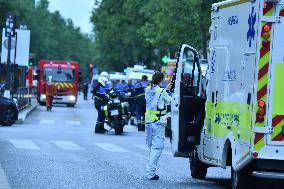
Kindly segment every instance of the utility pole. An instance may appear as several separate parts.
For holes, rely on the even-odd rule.
[[[11,83],[12,78],[11,77],[11,51],[11,43],[12,37],[15,37],[15,25],[16,21],[15,14],[14,16],[11,12],[7,14],[5,26],[5,35],[8,39],[7,40],[7,51],[8,49],[7,58],[7,62],[6,79],[6,84],[5,89],[6,97],[10,97]]]

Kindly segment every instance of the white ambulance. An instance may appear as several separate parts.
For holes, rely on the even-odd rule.
[[[175,156],[190,158],[190,167],[192,177],[201,179],[205,177],[209,167],[232,167],[232,188],[247,188],[254,177],[273,178],[284,179],[284,40],[284,0],[228,0],[212,5],[212,24],[210,28],[211,39],[209,46],[210,50],[209,65],[206,78],[206,96],[202,88],[202,76],[197,50],[187,45],[182,45],[180,51],[177,64],[176,75],[173,79],[174,87],[171,107],[172,113],[171,123],[172,127],[172,146]],[[186,64],[192,64],[192,70],[184,69],[190,67]]]

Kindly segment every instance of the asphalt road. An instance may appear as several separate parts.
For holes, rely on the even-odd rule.
[[[138,132],[134,126],[126,126],[124,135],[119,136],[115,135],[113,130],[106,134],[94,134],[94,126],[96,119],[96,113],[92,101],[84,101],[80,99],[75,108],[68,108],[64,106],[55,106],[51,112],[45,111],[45,107],[40,107],[22,124],[0,128],[0,188],[27,188],[31,189],[44,188],[153,188],[198,188],[202,189],[209,188],[230,188],[230,169],[210,168],[205,180],[195,180],[190,177],[188,159],[178,158],[174,158],[171,152],[169,139],[167,139],[164,152],[159,163],[158,174],[162,178],[158,181],[149,181],[144,178],[145,167],[147,160],[148,152],[145,145],[145,132]]]

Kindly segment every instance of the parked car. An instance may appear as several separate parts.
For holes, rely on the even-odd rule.
[[[13,125],[18,118],[18,116],[19,112],[16,104],[13,100],[0,96],[0,124],[4,126],[9,126]]]

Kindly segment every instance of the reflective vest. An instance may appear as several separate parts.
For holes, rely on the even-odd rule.
[[[46,83],[45,90],[45,94],[48,96],[52,96],[56,95],[56,88],[54,83]]]
[[[94,94],[95,98],[95,103],[99,105],[104,104],[104,101],[106,101],[106,97],[107,91],[106,87],[103,86],[99,86],[96,90],[98,91],[95,91],[95,96]]]
[[[152,89],[149,85],[146,89],[145,97],[146,101],[146,107],[145,122],[148,123],[155,123],[155,122],[160,120],[162,116],[165,116],[166,114],[166,106],[165,104],[163,108],[160,107],[159,109],[159,104],[161,104],[161,100],[162,100],[161,96],[163,92],[165,89],[158,87],[160,86],[154,86]]]

